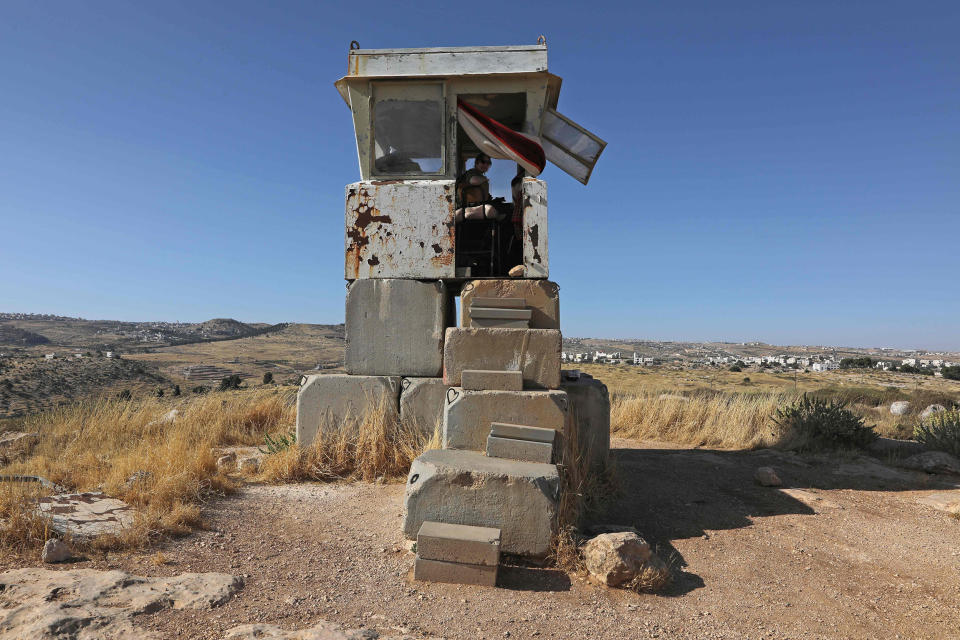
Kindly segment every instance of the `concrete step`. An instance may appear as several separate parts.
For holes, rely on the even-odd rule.
[[[496,528],[447,523],[432,521],[424,521],[417,535],[417,555],[424,559],[477,565],[494,566],[499,564],[500,553],[501,531]]]
[[[493,297],[477,296],[470,299],[470,308],[479,307],[491,308],[492,307],[512,309],[526,309],[526,300],[522,297]]]
[[[525,307],[533,311],[530,323],[530,328],[549,329],[560,329],[559,306],[559,288],[554,282],[538,279],[487,279],[483,280],[474,280],[465,284],[461,296],[461,326],[466,327],[474,326],[468,310],[472,306],[492,306],[488,299],[523,299]]]
[[[493,318],[474,318],[472,321],[472,327],[481,328],[493,328],[516,329],[528,329],[530,325],[528,320],[508,320]]]
[[[502,438],[491,435],[487,437],[486,456],[493,458],[499,458],[540,463],[551,463],[553,459],[553,443]]]
[[[537,442],[553,443],[556,436],[556,431],[552,429],[513,424],[509,423],[493,422],[491,425],[491,435],[500,438],[532,441]]]
[[[523,389],[522,373],[518,371],[476,370],[464,370],[461,374],[462,387],[466,390],[495,390],[518,391]]]
[[[470,316],[473,320],[482,319],[520,320],[529,321],[533,312],[529,309],[521,309],[471,306],[469,310]]]
[[[492,587],[496,585],[498,566],[475,565],[426,559],[417,554],[414,565],[414,580],[458,584],[468,584]]]
[[[559,488],[559,477],[556,465],[490,458],[478,452],[450,450],[430,450],[418,457],[411,465],[405,492],[404,535],[409,539],[414,539],[425,521],[495,528],[501,531],[500,552],[543,558],[549,552]]]

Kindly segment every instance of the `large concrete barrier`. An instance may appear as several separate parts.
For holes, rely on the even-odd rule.
[[[444,410],[443,433],[443,448],[484,451],[492,423],[497,422],[553,429],[562,433],[567,418],[568,402],[567,394],[562,391],[465,391],[460,388],[450,388],[447,392],[447,400]]]
[[[436,432],[441,432],[448,385],[444,383],[442,378],[403,378],[401,382],[400,401],[400,420],[407,427],[421,431],[425,436],[430,437]]]
[[[575,441],[581,458],[588,462],[590,469],[595,472],[602,471],[606,466],[608,460],[610,445],[610,401],[608,391],[605,384],[589,375],[581,373],[578,378],[570,379],[566,375],[562,375],[561,388],[569,397],[568,426],[567,432],[576,431]]]
[[[346,332],[345,367],[347,373],[359,375],[378,375],[436,377],[441,376],[444,332],[449,315],[450,297],[444,283],[397,279],[360,279],[349,284],[346,300]]]
[[[400,378],[383,376],[357,376],[341,374],[322,374],[308,376],[298,392],[296,432],[297,442],[303,446],[308,446],[313,443],[320,428],[337,428],[347,419],[361,419],[370,412],[382,409],[393,419],[397,418],[400,383]]]
[[[443,355],[443,373],[445,382],[451,386],[460,386],[463,370],[496,370],[521,371],[524,389],[555,389],[559,387],[561,359],[561,335],[558,330],[489,328],[448,328],[446,334]]]
[[[541,557],[549,552],[559,487],[559,476],[555,465],[490,458],[474,451],[431,450],[418,457],[410,467],[405,495],[404,535],[414,540],[424,520],[501,529],[501,552]]]

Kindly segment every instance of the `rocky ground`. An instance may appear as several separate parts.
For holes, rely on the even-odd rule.
[[[243,586],[221,605],[210,608],[147,607],[129,619],[134,627],[162,638],[220,638],[246,623],[264,623],[299,630],[326,621],[391,636],[419,638],[960,638],[960,520],[920,502],[934,495],[960,498],[960,478],[895,469],[857,456],[798,456],[772,452],[708,451],[615,440],[613,456],[621,481],[621,494],[596,521],[635,526],[677,567],[676,579],[664,594],[655,595],[609,590],[550,568],[511,566],[502,568],[499,589],[411,582],[412,556],[400,534],[403,485],[360,484],[255,486],[206,506],[207,530],[145,552],[99,556],[63,565],[46,565],[58,572],[80,569],[121,570],[137,576],[173,576],[193,572],[217,572],[243,579]],[[773,466],[784,487],[759,487],[752,478],[760,466]],[[3,571],[37,564],[20,559],[0,566]],[[0,617],[12,607],[7,591]]]

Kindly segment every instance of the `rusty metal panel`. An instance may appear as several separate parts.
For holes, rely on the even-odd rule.
[[[362,49],[350,50],[348,58],[348,76],[359,77],[448,76],[481,74],[532,73],[547,71],[547,48],[545,44],[532,45],[481,47],[452,47],[409,49]]]
[[[547,219],[547,191],[545,182],[534,178],[526,177],[522,183],[523,207],[523,258],[526,278],[549,278]]]
[[[362,278],[440,279],[455,277],[455,247],[454,182],[449,180],[381,180],[354,183],[346,186],[345,279],[350,280]]]

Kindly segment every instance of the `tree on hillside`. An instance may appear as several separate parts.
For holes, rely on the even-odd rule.
[[[235,389],[239,389],[241,384],[242,380],[238,374],[233,374],[223,378],[218,387],[218,391],[223,391]]]
[[[960,380],[960,365],[953,366],[943,367],[941,372],[943,377],[946,379],[955,380]]]
[[[839,365],[842,369],[865,368],[872,368],[874,365],[874,361],[871,357],[863,356],[864,357],[846,358],[841,359]]]
[[[262,382],[264,385],[273,383],[273,376],[272,372],[265,372],[263,376]]]

